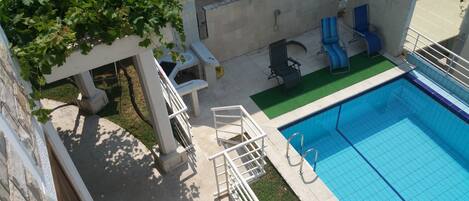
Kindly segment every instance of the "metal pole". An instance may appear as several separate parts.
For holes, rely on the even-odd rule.
[[[218,173],[216,165],[216,159],[215,159],[211,162],[213,162],[215,175],[216,183],[217,190],[218,194],[217,197],[220,197],[221,192],[220,191],[220,187],[218,177]]]
[[[417,33],[416,41],[415,42],[412,52],[415,52],[415,50],[417,46],[418,41],[420,36],[421,35]]]
[[[214,121],[214,126],[216,134],[216,138],[218,145],[219,143],[219,138],[218,131],[217,122],[216,115],[215,111],[211,112],[213,113]]]
[[[240,132],[241,136],[241,142],[244,142],[244,134],[243,119],[243,112],[240,108],[239,112],[240,110],[240,126],[241,134]]]
[[[452,54],[451,59],[448,65],[448,69],[446,70],[445,75],[451,74],[450,73],[451,68],[452,70],[452,66],[454,62],[455,57],[454,54]]]
[[[229,172],[227,171],[229,171],[227,165],[226,153],[224,153],[223,156],[224,161],[225,175],[226,182],[227,188],[226,186],[228,194],[232,193],[230,191],[230,182],[228,176]]]
[[[262,140],[261,144],[262,148],[261,150],[262,150],[260,158],[261,157],[264,155],[265,151],[264,152],[265,146],[265,137],[263,137]],[[265,160],[261,160],[263,164],[262,163],[263,167],[265,164]]]

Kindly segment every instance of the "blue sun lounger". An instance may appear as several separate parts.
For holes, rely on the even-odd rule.
[[[367,51],[369,56],[377,54],[381,49],[382,48],[381,41],[377,34],[370,31],[370,26],[368,16],[368,4],[364,4],[364,5],[354,8],[354,29],[355,33],[366,41],[367,47]]]
[[[345,47],[341,43],[338,33],[337,26],[337,21],[336,17],[328,17],[321,19],[322,38],[321,42],[322,46],[320,53],[326,53],[328,57],[330,65],[330,69],[331,73],[341,73],[349,71],[349,61],[347,53]]]

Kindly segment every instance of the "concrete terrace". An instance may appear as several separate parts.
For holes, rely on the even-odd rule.
[[[466,131],[456,132],[445,130],[467,125],[446,117],[447,108],[467,123],[467,87],[469,67],[469,18],[467,1],[415,0],[398,1],[380,0],[289,0],[183,0],[179,11],[171,8],[169,17],[180,14],[181,20],[163,27],[155,34],[145,35],[144,42],[138,31],[141,21],[147,27],[156,20],[144,17],[163,14],[152,9],[131,23],[133,30],[127,35],[121,35],[113,42],[95,44],[87,55],[76,49],[65,56],[53,51],[51,58],[67,56],[64,62],[44,70],[46,86],[39,86],[43,98],[36,108],[51,109],[50,121],[44,117],[48,113],[36,113],[27,108],[32,83],[43,83],[32,76],[30,81],[19,78],[33,65],[19,66],[48,60],[50,54],[46,53],[15,59],[7,49],[21,43],[13,29],[6,31],[13,42],[10,46],[0,26],[0,65],[7,70],[0,69],[0,85],[10,86],[0,88],[0,200],[57,200],[112,201],[143,200],[297,200],[326,201],[344,199],[343,194],[376,199],[383,189],[367,192],[377,179],[366,180],[357,170],[367,170],[358,163],[352,165],[354,156],[343,154],[348,149],[368,165],[371,173],[376,174],[402,201],[401,190],[435,195],[431,189],[438,189],[452,196],[466,193],[468,189],[444,175],[433,180],[422,167],[434,162],[432,158],[417,160],[442,144],[444,156],[450,158],[463,152],[463,160],[454,160],[455,167],[467,160],[465,143],[458,143],[453,154],[453,144],[438,140],[420,153],[413,150],[414,144],[401,148],[401,142],[412,138],[396,138],[396,134],[411,133],[417,127],[423,132],[434,129],[426,125],[437,125],[438,134],[448,132],[462,135],[464,139],[452,138],[447,141],[464,142]],[[267,79],[271,73],[268,45],[284,38],[292,42],[287,44],[288,56],[301,63],[301,79],[294,88],[282,89],[278,79]],[[361,135],[379,131],[367,122],[384,119],[375,123],[379,129],[399,121],[396,108],[406,108],[405,120],[410,122],[411,117],[425,123],[400,127],[365,145],[368,150],[390,146],[386,149],[370,152],[388,165],[393,180],[402,181],[409,179],[401,189],[394,188],[388,180],[356,146],[372,135]],[[333,44],[336,54],[329,52],[332,60],[338,55],[341,67],[348,63],[349,71],[336,74],[329,71],[329,59],[321,49],[321,27],[323,35],[338,36],[347,53],[343,56]],[[338,111],[316,126],[316,120],[287,129],[285,136],[301,137],[301,142],[286,140],[279,129],[313,114],[328,114],[330,106],[338,106]],[[393,87],[404,76],[433,97],[399,96],[403,94],[416,95],[419,91]],[[349,100],[366,92],[365,96],[350,101],[359,105],[345,120],[358,117],[357,123],[343,123],[342,108]],[[63,22],[61,32],[77,32],[78,40],[107,41],[101,33],[92,38]],[[433,109],[424,102],[432,102],[432,97],[446,107],[437,107],[436,113],[424,113]],[[444,161],[434,168],[458,176],[444,165],[451,164],[453,160]],[[329,136],[323,131],[325,127],[334,129],[338,136],[323,144]],[[185,59],[170,61],[169,49],[178,51]],[[407,165],[409,160],[415,162],[414,167],[402,172],[391,172]],[[350,126],[354,140],[341,131],[341,125]],[[416,156],[407,158],[392,150],[406,150]],[[4,26],[13,27],[15,21],[6,17],[1,20]],[[326,17],[336,17],[338,35],[334,29],[334,21],[320,21]],[[124,4],[116,4],[112,9],[132,10],[136,5],[126,8]],[[455,183],[452,189],[437,188],[446,185],[445,180]],[[396,79],[394,83],[376,90],[377,94],[369,91]],[[369,113],[360,113],[361,107],[377,109]],[[366,103],[358,102],[367,95],[375,97]],[[382,105],[378,99],[396,94]],[[59,16],[53,16],[52,21],[69,22]],[[414,180],[410,181],[412,171],[421,174]],[[338,156],[339,160],[334,159],[323,166],[319,163]],[[350,192],[342,193],[342,186],[352,187]],[[264,156],[273,165],[264,166]],[[336,146],[341,139],[348,146]],[[428,135],[424,140],[443,137]],[[456,170],[467,172],[464,164]],[[418,192],[408,182],[425,191]],[[369,26],[369,34],[360,25]],[[75,47],[76,42],[61,47]],[[299,78],[288,74],[285,79]],[[40,115],[47,123],[38,122]],[[395,163],[396,156],[404,165]],[[150,37],[150,45],[142,46]],[[368,18],[360,24],[359,17]],[[380,91],[388,87],[395,91]],[[407,106],[398,101],[413,103]],[[35,10],[29,5],[23,3],[28,9]],[[436,117],[427,122],[425,117]],[[466,176],[457,179],[466,182]]]
[[[315,174],[310,166],[305,163],[307,169],[303,178],[298,174],[300,156],[294,149],[290,150],[290,162],[284,157],[286,141],[277,129],[278,127],[326,107],[339,101],[373,87],[402,74],[406,71],[405,64],[400,59],[384,54],[394,62],[403,66],[394,68],[290,112],[270,120],[256,105],[249,96],[278,85],[276,79],[266,80],[269,73],[268,49],[265,47],[221,63],[225,69],[225,76],[218,80],[216,86],[203,90],[199,93],[201,112],[200,116],[191,118],[196,153],[191,155],[188,165],[179,168],[166,175],[162,175],[154,166],[154,155],[140,142],[117,125],[107,120],[94,116],[81,116],[75,106],[62,108],[54,112],[52,120],[59,132],[86,185],[95,199],[100,200],[150,200],[154,199],[173,200],[213,200],[216,187],[214,179],[213,164],[207,159],[212,155],[224,149],[216,141],[212,115],[210,108],[219,106],[238,105],[243,105],[247,110],[266,132],[268,136],[266,151],[269,159],[301,200],[335,200],[336,198]],[[307,52],[297,46],[289,45],[289,55],[302,63],[302,74],[305,75],[323,68],[327,66],[327,61],[324,55],[315,55],[320,48],[320,29],[315,29],[290,39],[303,43],[307,48]],[[356,42],[347,46],[348,54],[352,56],[364,51],[364,43]],[[352,33],[341,26],[341,38],[346,44],[352,37]],[[53,101],[47,101],[43,104],[49,109],[61,104]]]
[[[238,105],[243,105],[247,110],[266,132],[268,136],[266,151],[268,156],[271,161],[300,199],[305,200],[336,200],[334,196],[315,174],[312,169],[308,170],[302,178],[299,174],[299,156],[295,150],[290,150],[293,156],[289,162],[286,158],[285,153],[286,141],[277,129],[280,126],[317,111],[321,109],[401,75],[409,69],[407,65],[398,58],[388,57],[399,66],[342,90],[290,112],[270,120],[256,105],[249,96],[278,85],[276,80],[266,80],[269,73],[268,48],[263,48],[221,63],[225,69],[225,76],[219,79],[216,86],[203,91],[199,94],[201,107],[201,116],[191,118],[195,142],[208,153],[213,153],[220,149],[217,144],[213,127],[213,119],[210,108],[219,106]],[[307,54],[300,48],[293,46],[289,46],[289,55],[302,63],[301,71],[303,75],[313,72],[327,66],[324,55],[315,55],[319,51],[320,29],[315,29],[290,39],[303,43],[308,49]],[[350,56],[360,53],[364,50],[364,44],[358,42],[348,46],[348,52]],[[344,42],[348,41],[353,37],[351,33],[342,28],[341,36]]]
[[[133,200],[213,200],[212,194],[215,188],[212,180],[205,179],[213,177],[213,171],[207,159],[209,155],[197,146],[197,160],[192,160],[188,166],[181,167],[168,174],[162,175],[155,165],[155,158],[152,152],[136,138],[119,126],[108,120],[95,115],[85,116],[79,113],[78,106],[67,106],[52,112],[52,121],[92,196],[96,200],[122,201]],[[64,103],[51,100],[41,100],[45,108],[53,108]]]
[[[443,41],[449,39],[458,35],[460,31],[460,27],[464,17],[464,12],[461,12],[461,6],[463,6],[462,9],[467,9],[467,2],[462,4],[458,1],[425,0],[420,0],[415,2],[416,3],[410,26],[418,30],[423,34],[429,37],[438,42]]]

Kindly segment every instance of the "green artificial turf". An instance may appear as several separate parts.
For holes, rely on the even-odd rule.
[[[328,67],[309,74],[302,77],[300,84],[293,89],[285,90],[281,85],[256,94],[251,96],[251,97],[260,109],[271,119],[303,106],[340,90],[392,68],[396,65],[382,55],[372,57],[368,57],[366,53],[361,53],[350,58],[350,63],[351,67],[349,72],[347,73],[335,75],[331,74]]]

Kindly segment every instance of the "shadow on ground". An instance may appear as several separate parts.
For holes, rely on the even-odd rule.
[[[166,175],[162,175],[155,166],[155,159],[152,153],[140,142],[130,134],[114,124],[109,125],[105,122],[96,115],[90,116],[82,116],[78,114],[74,122],[67,125],[56,125],[60,135],[66,147],[85,183],[88,189],[95,200],[110,200],[114,201],[123,200],[191,200],[196,199],[200,196],[198,184],[184,182],[196,173],[186,175],[193,170],[188,170],[189,166],[181,167]]]

